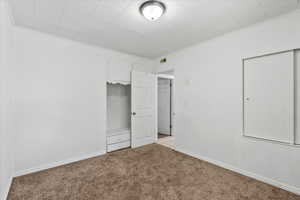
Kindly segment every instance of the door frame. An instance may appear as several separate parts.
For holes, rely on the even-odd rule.
[[[175,113],[174,109],[175,105],[175,100],[174,102],[175,96],[175,91],[174,82],[175,77],[174,75],[162,74],[157,74],[157,98],[158,96],[158,81],[160,78],[163,79],[167,79],[171,81],[171,88],[170,93],[171,91],[170,100],[170,121],[171,125],[170,132],[170,136],[174,136],[174,124],[175,120],[174,119]],[[157,130],[157,141],[158,139],[158,100],[157,103],[156,108],[156,112]]]

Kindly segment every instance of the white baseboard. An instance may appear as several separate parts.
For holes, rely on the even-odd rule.
[[[86,155],[74,158],[67,159],[62,161],[59,161],[43,165],[27,169],[23,170],[16,171],[15,173],[15,177],[26,175],[32,173],[33,173],[44,170],[49,169],[60,166],[68,164],[79,161],[95,157],[106,154],[106,150],[102,151]]]
[[[176,148],[176,151],[183,153],[201,160],[214,164],[221,167],[238,173],[243,175],[257,180],[271,185],[299,195],[300,195],[300,188],[299,188],[286,184],[280,182],[263,176],[238,168],[226,163],[216,160],[205,157],[198,154],[178,148]]]
[[[0,194],[1,195],[0,198],[2,200],[6,200],[7,199],[11,184],[12,184],[13,177],[10,177],[10,178],[7,185],[4,187],[3,194]]]

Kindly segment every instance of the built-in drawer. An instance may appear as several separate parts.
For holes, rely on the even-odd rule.
[[[107,144],[113,144],[123,142],[130,140],[130,133],[125,134],[111,136],[108,136],[107,139]]]
[[[130,147],[131,145],[130,140],[127,141],[113,144],[108,144],[107,147],[107,152],[110,152],[125,148]]]

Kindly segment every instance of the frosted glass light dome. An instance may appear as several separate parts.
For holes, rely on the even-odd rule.
[[[161,17],[164,14],[165,10],[166,9],[164,4],[158,1],[150,0],[152,1],[147,1],[141,5],[140,10],[141,14],[147,19],[151,21],[155,21]]]

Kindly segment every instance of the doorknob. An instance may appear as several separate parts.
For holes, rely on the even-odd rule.
[[[132,112],[132,115],[136,115],[136,113],[134,112]]]

